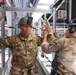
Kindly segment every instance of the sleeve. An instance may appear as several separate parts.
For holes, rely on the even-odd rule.
[[[59,46],[60,49],[63,45],[64,46],[66,40],[67,40],[64,36],[63,38],[61,38],[54,42]]]
[[[64,46],[66,39],[67,38],[62,37],[64,38],[57,39],[59,40],[54,40],[54,43],[53,44],[49,44],[48,49],[49,50],[51,51],[49,52],[53,52],[58,50],[64,47]]]
[[[0,50],[2,48],[6,48],[11,46],[10,41],[10,37],[6,37],[4,38],[0,38]]]
[[[53,34],[48,34],[47,37],[47,41],[49,42],[53,40],[52,35]]]
[[[43,52],[48,53],[54,52],[58,50],[63,47],[64,43],[65,43],[65,39],[63,38],[59,38],[61,39],[52,40],[48,43],[43,45],[42,48]]]
[[[40,46],[42,44],[43,38],[38,36],[37,37],[37,45]]]
[[[45,44],[45,45],[49,43],[45,42],[47,43],[43,43],[43,37],[39,37],[38,35],[37,40],[38,47],[39,46],[41,46]],[[48,42],[52,40],[51,34],[48,34],[47,38]]]

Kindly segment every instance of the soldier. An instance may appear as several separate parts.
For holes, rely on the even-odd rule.
[[[35,65],[36,58],[38,54],[38,48],[37,47],[41,45],[42,41],[42,38],[38,36],[33,34],[32,29],[32,24],[31,26],[32,22],[32,17],[27,17],[29,18],[22,17],[19,22],[18,25],[19,26],[21,30],[19,34],[18,35],[10,36],[0,39],[0,48],[5,48],[9,47],[12,51],[12,56],[13,54],[12,61],[11,60],[12,67],[10,73],[12,75],[38,75],[38,69]]]
[[[48,31],[44,31],[46,32],[46,37],[45,36],[42,44],[42,48],[43,52],[47,53],[56,52],[57,52],[55,56],[55,59],[53,60],[52,67],[52,71],[54,74],[52,75],[76,75],[76,25],[71,25],[68,29],[65,34],[65,37],[59,38],[58,39],[54,41],[55,40],[48,41],[47,38],[46,39],[48,33],[47,32]]]
[[[55,75],[56,74],[56,70],[55,72],[54,67],[56,69],[57,64],[58,66],[57,61],[57,55],[58,51],[56,51],[55,54],[54,58],[52,62],[52,67],[50,75]],[[55,41],[61,37],[59,36],[58,32],[54,31],[53,36],[54,34],[55,40],[54,38]]]

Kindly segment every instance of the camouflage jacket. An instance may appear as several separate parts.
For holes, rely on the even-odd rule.
[[[55,70],[61,75],[71,75],[69,74],[74,75],[75,74],[76,75],[76,38],[66,38],[64,37],[59,39],[55,41],[54,40],[54,44],[50,44],[49,42],[49,47],[47,47],[50,53],[51,52],[56,52],[55,58],[52,64],[54,70]]]
[[[22,37],[21,34],[19,34],[15,36],[9,36],[2,39],[0,39],[0,48],[6,48],[7,47],[11,49],[13,54],[12,63],[12,65],[24,66],[29,68],[30,67],[34,65],[35,63],[38,52],[38,47],[36,46],[39,46],[41,44],[42,40],[42,38],[37,36],[33,34],[30,34],[29,37]]]

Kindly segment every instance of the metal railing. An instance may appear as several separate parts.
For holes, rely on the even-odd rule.
[[[0,74],[1,72],[1,75],[10,75],[10,70],[12,66],[11,64],[11,60],[12,56],[10,56],[10,57],[6,63],[4,68],[1,68],[0,72],[1,70]]]

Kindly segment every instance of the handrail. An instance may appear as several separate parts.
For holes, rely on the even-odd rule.
[[[11,60],[12,56],[10,56],[10,57],[6,63],[5,66],[4,73],[1,75],[9,75],[11,73],[9,73],[12,66],[11,64]]]
[[[12,66],[11,64],[11,60],[12,56],[10,56],[10,57],[7,64],[6,65],[7,67],[5,69],[5,75],[9,75],[11,73],[9,73]],[[8,69],[7,70],[7,68],[8,68]]]
[[[48,61],[48,62],[52,63],[52,61],[50,61],[46,55],[43,53],[45,52],[43,52],[40,50],[38,50],[42,53],[42,57],[45,57]]]

